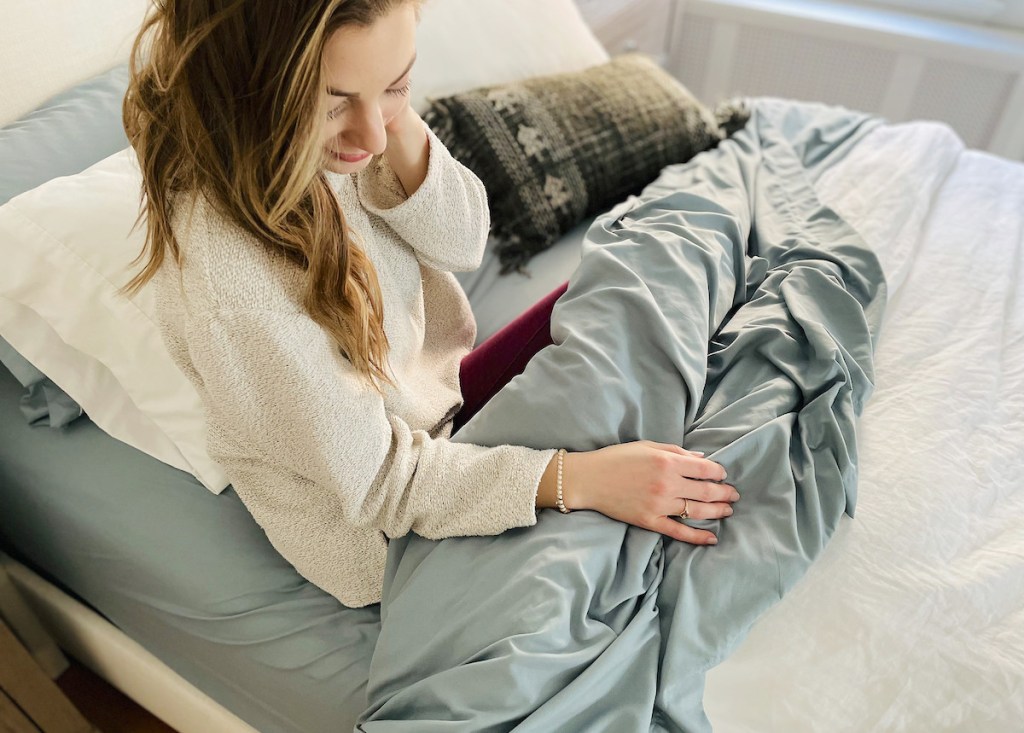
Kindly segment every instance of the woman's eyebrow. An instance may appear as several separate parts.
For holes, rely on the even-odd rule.
[[[333,96],[358,98],[360,95],[357,93],[352,93],[338,90],[328,86],[327,90],[329,94]],[[399,76],[396,80],[392,82],[389,86],[396,84],[410,71],[416,60],[417,55],[415,54],[404,71]]]

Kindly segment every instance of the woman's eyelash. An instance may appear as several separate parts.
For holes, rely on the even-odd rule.
[[[396,89],[391,89],[387,90],[388,94],[399,96],[404,96],[409,93],[411,86],[411,78],[403,87]],[[326,113],[329,119],[332,119],[344,108],[344,103]]]
[[[398,89],[391,89],[387,90],[389,94],[403,96],[409,93],[411,85],[411,78],[404,86]]]

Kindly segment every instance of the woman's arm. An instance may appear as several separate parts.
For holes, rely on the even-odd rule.
[[[208,395],[205,403],[211,456],[224,467],[237,493],[280,550],[299,568],[317,562],[299,536],[317,536],[317,523],[328,517],[355,527],[378,529],[392,539],[413,531],[427,538],[498,534],[510,528],[535,525],[539,483],[555,452],[511,445],[489,447],[434,438],[387,410],[381,396],[364,384],[327,334],[304,314],[248,309],[199,314],[190,318],[185,330],[188,349]]]
[[[486,190],[477,176],[454,158],[437,136],[411,108],[407,127],[403,129],[401,141],[389,139],[388,149],[369,166],[356,174],[356,186],[360,202],[367,211],[383,219],[397,235],[413,248],[419,260],[428,266],[441,271],[469,271],[477,269],[482,261],[490,226],[490,218]],[[420,150],[417,135],[422,135],[426,146]],[[404,196],[406,186],[414,189],[410,195]]]
[[[398,178],[407,197],[412,196],[420,187],[427,175],[429,155],[429,139],[426,133],[426,127],[421,117],[411,107],[407,106],[387,125],[387,147],[384,154],[387,162]]]

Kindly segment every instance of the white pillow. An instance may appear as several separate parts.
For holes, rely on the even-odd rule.
[[[197,392],[170,358],[154,320],[154,297],[147,287],[130,300],[117,292],[136,271],[128,266],[143,246],[145,230],[142,225],[129,234],[138,212],[141,176],[133,149],[128,148],[73,176],[55,178],[0,207],[0,252],[6,267],[0,268],[0,333],[13,347],[79,403],[95,424],[112,436],[170,465],[192,472],[208,489],[220,493],[228,484],[227,476],[205,451],[205,419]]]
[[[443,97],[478,87],[510,82],[534,76],[576,71],[609,61],[609,55],[586,24],[573,0],[425,0],[417,36],[417,61],[412,73],[411,105],[422,114],[429,106],[429,98]]]

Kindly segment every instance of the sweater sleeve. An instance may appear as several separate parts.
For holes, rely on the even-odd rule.
[[[356,185],[360,202],[366,210],[382,219],[407,243],[415,250],[419,259],[432,268],[444,271],[471,271],[477,269],[482,262],[490,226],[490,218],[486,190],[477,176],[455,159],[429,126],[424,123],[428,139],[428,167],[425,179],[412,196],[406,196],[400,181],[384,155],[377,156],[371,165],[356,174]]]
[[[309,532],[321,516],[340,516],[352,526],[377,529],[392,539],[413,531],[428,539],[470,535],[490,535],[536,523],[536,497],[540,479],[556,449],[538,450],[523,446],[503,445],[491,447],[435,439],[387,411],[382,397],[361,379],[327,334],[305,314],[255,310],[230,310],[208,314],[187,323],[188,350],[203,383],[211,457],[220,462],[242,500],[276,545],[285,546],[273,532],[289,532],[289,524],[275,520],[275,508],[287,505],[292,514],[303,496],[280,496],[260,485],[258,465],[268,466],[267,474],[294,476],[291,489],[299,493],[309,481],[327,489],[318,493],[336,504],[328,509],[308,502],[301,532]],[[299,570],[318,558],[287,557]]]

